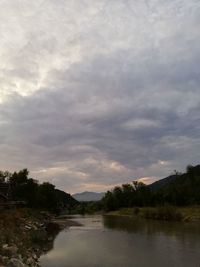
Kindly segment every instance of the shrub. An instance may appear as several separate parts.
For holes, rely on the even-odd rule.
[[[138,215],[140,211],[141,210],[137,207],[135,207],[133,212],[134,212],[135,215]]]
[[[144,211],[144,217],[150,219],[162,220],[171,221],[179,221],[183,218],[182,217],[181,213],[177,211],[174,207],[168,206],[163,206],[165,207],[161,207],[150,209],[148,209]]]

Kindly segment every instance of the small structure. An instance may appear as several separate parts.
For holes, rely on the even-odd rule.
[[[4,182],[0,182],[0,194],[8,198],[10,189],[10,185],[9,184]]]
[[[5,203],[9,200],[8,199],[5,195],[0,192],[0,205],[1,203]]]
[[[3,208],[7,206],[9,202],[8,195],[9,186],[5,183],[1,182],[0,183],[0,208]]]
[[[25,201],[21,200],[13,200],[11,194],[10,185],[6,183],[1,183],[0,181],[0,209],[22,207],[24,207],[28,204]]]
[[[3,208],[8,205],[9,202],[7,197],[2,193],[0,191],[0,208]]]

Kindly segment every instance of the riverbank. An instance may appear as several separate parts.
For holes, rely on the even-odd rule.
[[[29,266],[34,267],[39,266],[38,259],[39,261],[40,256],[50,250],[53,246],[53,242],[56,236],[60,231],[66,227],[73,225],[73,222],[65,220],[58,219],[53,215],[43,211],[36,211],[29,209],[14,209],[12,210],[1,210],[0,213],[0,267],[24,267]]]
[[[176,207],[167,206],[165,207],[143,207],[127,208],[123,208],[119,210],[106,213],[106,215],[117,216],[128,216],[140,218],[150,219],[161,220],[172,221],[193,222],[195,221],[200,222],[200,206],[177,207]]]

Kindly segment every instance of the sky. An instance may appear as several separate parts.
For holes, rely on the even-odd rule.
[[[54,183],[56,187],[71,193],[86,191],[105,191],[116,185],[139,179],[147,183],[166,177],[175,170],[183,171],[188,164],[198,164],[200,147],[200,24],[200,0],[194,0],[42,0],[0,0],[0,169],[12,171],[28,168],[31,176],[42,182],[47,181]]]

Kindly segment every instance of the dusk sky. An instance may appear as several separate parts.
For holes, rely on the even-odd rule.
[[[198,164],[200,152],[200,0],[194,0],[13,0],[0,0],[0,169],[12,171],[26,168],[30,169],[30,176],[40,180],[52,182],[57,187],[71,193],[86,191],[104,191],[118,184],[129,182],[139,178],[148,183],[167,176],[175,170],[183,171],[188,164]]]

